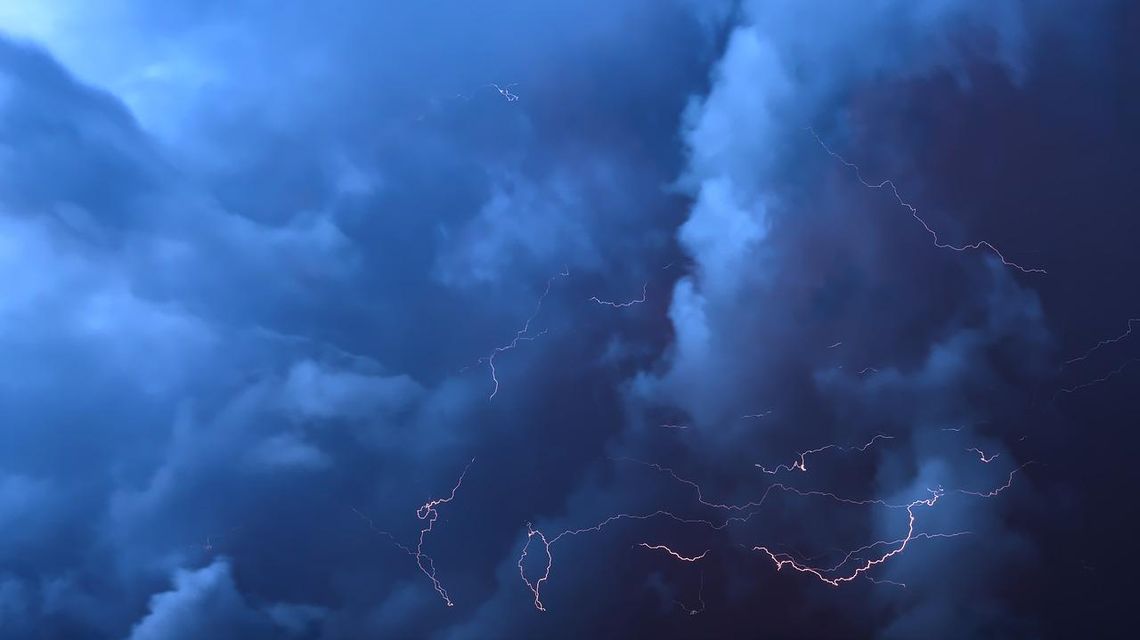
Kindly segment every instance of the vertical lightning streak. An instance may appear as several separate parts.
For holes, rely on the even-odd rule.
[[[423,552],[424,539],[434,526],[439,517],[438,507],[453,500],[469,469],[476,459],[472,458],[460,475],[456,483],[447,497],[430,500],[418,508],[416,514],[419,519],[426,522],[426,527],[421,529],[414,555],[418,567],[429,579],[440,596],[448,607],[454,606],[446,590],[437,578],[437,572],[431,557]]]
[[[889,189],[898,204],[908,210],[913,218],[918,221],[931,237],[936,248],[947,249],[957,252],[963,252],[985,248],[997,257],[1005,265],[1016,269],[1024,273],[1047,274],[1046,270],[1041,268],[1027,268],[1010,261],[990,242],[983,240],[970,244],[958,246],[941,241],[937,233],[918,213],[917,208],[904,200],[892,180],[885,179],[877,183],[867,181],[863,176],[861,170],[858,166],[832,150],[819,136],[814,129],[808,128],[810,132],[823,149],[831,156],[847,167],[853,169],[856,177],[861,184],[870,189]]]
[[[432,559],[423,549],[426,536],[431,532],[439,517],[438,508],[454,499],[469,469],[476,459],[472,458],[465,467],[451,491],[447,497],[430,500],[419,507],[416,512],[417,518],[426,523],[419,533],[417,544],[414,549],[402,543],[390,532],[378,528],[372,519],[354,507],[352,509],[361,519],[365,521],[373,532],[388,539],[398,548],[414,559],[421,572],[428,577],[436,591],[448,607],[453,607],[453,602],[437,577],[437,572]]]

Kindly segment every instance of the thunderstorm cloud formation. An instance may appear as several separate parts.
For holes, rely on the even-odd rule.
[[[1140,348],[1139,268],[1140,8],[1126,1],[699,0],[386,2],[47,0],[0,6],[0,638],[248,639],[465,638],[1010,638],[1127,636],[1131,585]]]

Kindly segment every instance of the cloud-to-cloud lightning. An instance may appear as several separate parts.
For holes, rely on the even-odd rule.
[[[599,299],[597,296],[591,296],[589,300],[600,305],[609,306],[616,308],[625,308],[646,302],[647,298],[647,293],[648,281],[643,286],[641,297],[622,302],[617,302]]]
[[[429,580],[448,608],[455,605],[437,575],[437,570],[431,557],[424,550],[425,539],[432,530],[439,517],[439,507],[454,500],[468,471],[475,461],[474,457],[464,468],[447,497],[432,499],[417,508],[416,517],[425,523],[418,534],[417,545],[413,548],[402,543],[392,534],[375,526],[373,520],[353,507],[354,512],[367,523],[372,531],[387,538],[396,546],[415,560],[418,568]]]
[[[857,180],[864,186],[871,189],[889,190],[898,204],[908,210],[913,218],[918,221],[931,237],[935,247],[958,252],[985,249],[997,257],[1001,263],[1024,273],[1047,274],[1046,270],[1042,268],[1027,268],[1008,260],[994,245],[987,241],[983,240],[959,246],[944,242],[939,237],[938,233],[920,216],[916,207],[903,199],[893,181],[889,179],[885,179],[879,182],[871,182],[864,178],[860,167],[833,151],[819,136],[813,129],[809,129],[812,135],[823,149],[831,156],[847,167],[853,169]]]

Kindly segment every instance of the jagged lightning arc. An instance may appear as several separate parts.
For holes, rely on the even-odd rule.
[[[448,607],[454,606],[453,602],[437,576],[437,571],[431,556],[423,551],[426,535],[432,531],[439,517],[439,507],[452,501],[456,496],[471,465],[476,461],[473,457],[463,470],[448,496],[429,500],[416,509],[416,517],[427,524],[419,532],[416,546],[414,549],[402,543],[390,532],[377,528],[371,519],[355,508],[351,509],[367,523],[372,531],[387,538],[398,548],[403,551],[415,560],[418,568],[431,582],[433,587]]]
[[[840,451],[855,451],[864,452],[876,442],[881,439],[893,439],[893,436],[882,434],[877,434],[866,443],[860,446],[845,446],[834,443],[825,445],[820,447],[802,452],[798,454],[798,460],[794,461],[789,465],[783,464],[771,469],[759,464],[753,465],[764,473],[774,475],[782,471],[807,471],[806,460],[807,455],[814,454],[833,449]]]
[[[1046,270],[1042,268],[1027,268],[1008,260],[994,245],[985,240],[958,246],[941,241],[937,233],[918,213],[917,208],[903,199],[893,181],[889,179],[885,179],[877,183],[866,180],[858,166],[832,150],[820,137],[812,127],[807,129],[824,150],[831,156],[847,167],[853,169],[856,177],[863,186],[872,189],[889,189],[898,204],[908,210],[913,218],[919,222],[933,240],[934,246],[941,249],[947,249],[957,252],[964,252],[973,250],[986,249],[994,255],[1005,265],[1025,273],[1046,274]]]
[[[731,525],[747,522],[755,515],[774,490],[802,497],[822,497],[844,504],[906,510],[907,516],[907,529],[904,537],[894,540],[878,540],[847,553],[839,563],[829,568],[812,566],[785,553],[778,553],[763,545],[753,546],[752,550],[768,555],[778,570],[789,567],[798,572],[811,575],[825,584],[836,586],[863,577],[877,583],[904,584],[891,581],[871,578],[867,572],[903,553],[916,540],[955,537],[972,533],[968,531],[945,533],[916,532],[916,510],[921,508],[932,509],[949,492],[940,486],[927,490],[929,495],[906,503],[894,503],[876,498],[861,499],[847,498],[831,492],[799,489],[782,483],[770,484],[760,497],[742,504],[720,503],[705,499],[705,490],[696,482],[683,478],[670,468],[629,458],[617,458],[652,468],[693,489],[698,505],[732,513],[721,521],[687,517],[661,509],[643,514],[617,513],[592,526],[567,530],[550,537],[527,522],[527,538],[517,562],[520,577],[531,593],[536,610],[547,611],[541,597],[542,585],[550,579],[554,561],[553,546],[563,538],[598,532],[612,523],[625,520],[648,521],[663,518],[683,524],[701,525],[714,531],[721,531]],[[1005,483],[989,491],[954,489],[953,493],[989,498],[999,495],[1011,486],[1016,473],[1034,462],[1029,461],[1011,471]],[[526,567],[527,559],[536,540],[541,544],[545,559],[541,575],[533,580],[528,577]],[[697,556],[686,556],[667,547],[643,542],[636,546],[662,550],[682,562],[695,562],[706,556],[707,551]],[[880,547],[888,548],[871,558],[861,558],[856,555]],[[834,575],[854,559],[858,564],[840,575]],[[877,438],[865,445],[853,448],[864,452]]]
[[[1135,323],[1140,323],[1140,318],[1130,318],[1126,324],[1126,330],[1116,337],[1104,339],[1100,341],[1081,355],[1068,360],[1063,364],[1068,365],[1088,359],[1094,353],[1103,347],[1120,342],[1126,339],[1131,335]]]
[[[600,305],[609,306],[616,308],[625,308],[646,302],[647,298],[647,291],[648,281],[643,286],[642,294],[640,298],[630,300],[623,302],[616,302],[599,299],[597,296],[591,296],[588,300],[596,303]]]
[[[530,325],[540,313],[544,301],[549,294],[553,283],[558,277],[566,277],[570,275],[568,269],[564,268],[564,270],[548,279],[544,291],[538,300],[534,311],[525,321],[523,325],[509,342],[499,347],[495,347],[489,355],[479,358],[478,363],[487,363],[493,387],[487,400],[492,400],[499,391],[499,382],[495,362],[495,358],[502,353],[516,348],[520,342],[532,341],[547,333],[545,329],[532,335]]]

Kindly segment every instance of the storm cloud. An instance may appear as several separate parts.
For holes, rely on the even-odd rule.
[[[369,3],[58,2],[0,8],[0,543],[0,635],[6,638],[711,637],[1057,637],[1122,621],[1124,585],[1111,574],[1128,508],[1116,503],[1134,437],[1130,335],[1065,365],[1136,317],[1134,222],[1138,12],[1122,3],[934,2],[448,2],[406,8]],[[774,483],[903,505],[938,494],[937,505],[915,509],[921,540],[858,579],[835,588],[773,561],[756,547],[832,562],[846,550],[907,533],[907,511],[875,505],[855,507],[772,488]],[[830,442],[808,473],[773,478],[764,472]],[[535,535],[580,530],[551,546],[548,579],[531,591],[547,560]],[[708,555],[690,564],[637,545],[644,542]]]

